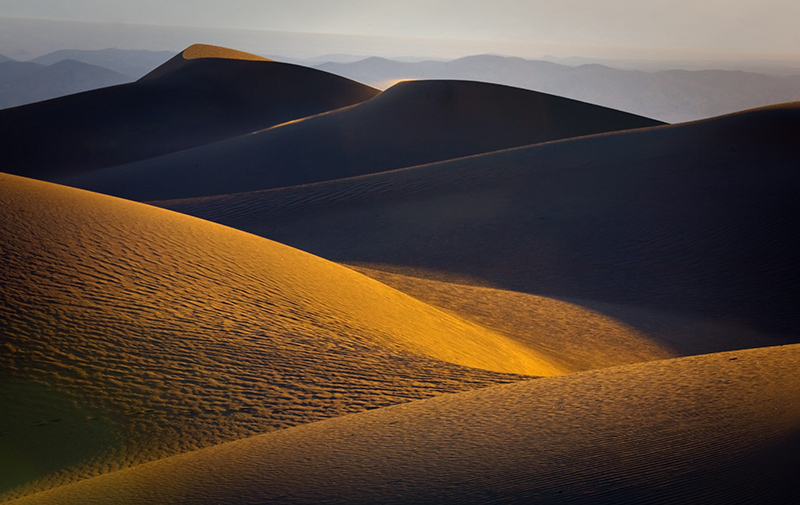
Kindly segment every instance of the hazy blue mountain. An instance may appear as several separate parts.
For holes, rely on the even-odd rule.
[[[15,81],[26,77],[41,70],[44,66],[30,62],[22,62],[9,59],[4,61],[0,61],[0,90],[5,90]]]
[[[126,74],[134,79],[138,79],[173,57],[177,53],[169,51],[123,50],[119,49],[81,50],[68,49],[56,51],[34,59],[30,61],[46,65],[51,65],[60,61],[69,59],[106,68],[122,74]]]
[[[540,61],[490,55],[479,55],[448,61],[402,62],[379,58],[369,58],[353,63],[324,63],[315,67],[384,89],[401,79],[467,79],[504,84],[553,94],[609,107],[672,123],[704,118],[761,106],[800,100],[800,75],[782,76],[730,70],[706,70],[702,71],[672,70],[653,72],[617,69],[597,64],[570,66],[547,61]]]
[[[102,67],[72,60],[63,60],[48,66],[32,62],[5,61],[0,63],[0,108],[7,108],[80,92],[92,89],[120,84],[134,80],[131,77]]]

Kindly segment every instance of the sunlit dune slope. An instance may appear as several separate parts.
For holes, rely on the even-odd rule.
[[[189,66],[188,62],[197,59],[206,59],[210,58],[232,60],[255,61],[273,61],[266,58],[252,54],[228,48],[203,44],[194,44],[141,78],[141,80],[151,80],[179,70]]]
[[[800,260],[793,245],[800,242],[800,170],[800,104],[794,103],[735,114],[699,122],[572,139],[413,168],[302,187],[163,203],[167,207],[253,232],[333,260],[405,270],[411,268],[441,276],[469,277],[469,282],[538,295],[646,307],[782,333],[793,341],[800,332]]]
[[[562,370],[518,342],[436,309],[344,267],[260,237],[157,208],[2,173],[0,177],[0,286],[0,481],[0,491],[31,482],[34,489],[223,441],[343,414],[518,379],[520,375],[552,375]]]
[[[646,118],[564,98],[500,85],[465,81],[412,81],[400,83],[370,100],[355,106],[188,151],[64,179],[57,179],[61,183],[136,200],[178,198],[246,191],[295,185],[377,172],[562,138],[664,124]]]
[[[498,386],[355,414],[209,448],[91,479],[22,500],[14,504],[162,504],[271,503],[296,504],[327,503],[435,503],[439,504],[494,503],[796,503],[800,453],[800,345],[731,352],[654,362]]]
[[[3,171],[38,178],[46,178],[125,163],[184,149],[266,128],[279,123],[358,103],[377,94],[377,90],[335,75],[305,67],[263,60],[244,59],[239,52],[208,46],[192,46],[137,82],[110,87],[0,111],[0,150],[3,154]]]
[[[652,360],[730,350],[775,345],[775,338],[742,326],[634,306],[584,300],[561,300],[526,293],[465,284],[461,282],[446,282],[351,265],[356,270],[429,304],[494,330],[538,351],[572,372]],[[391,269],[392,265],[381,265]]]

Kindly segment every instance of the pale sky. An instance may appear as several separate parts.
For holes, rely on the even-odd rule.
[[[697,52],[800,57],[800,0],[393,0],[389,1],[347,0],[49,0],[0,0],[0,17],[49,19],[198,27],[403,37],[500,41],[523,43],[629,48]]]

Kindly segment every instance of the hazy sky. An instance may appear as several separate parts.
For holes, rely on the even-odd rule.
[[[412,37],[523,42],[527,43],[671,50],[677,53],[684,51],[767,54],[797,57],[800,53],[800,1],[796,0],[394,0],[387,1],[343,0],[1,0],[0,17],[58,19],[162,25]]]

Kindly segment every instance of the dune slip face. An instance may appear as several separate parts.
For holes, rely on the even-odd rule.
[[[136,82],[104,88],[0,111],[0,149],[3,153],[3,171],[29,177],[49,179],[126,163],[181,150],[260,130],[284,122],[355,104],[375,96],[378,90],[335,75],[301,66],[271,61],[236,51],[212,46],[196,45],[189,48]]]
[[[504,86],[470,81],[412,81],[400,83],[369,100],[357,105],[198,148],[108,169],[55,179],[59,183],[139,201],[192,197],[282,187],[355,176],[519,146],[596,133],[655,126],[663,123],[627,113],[542,93]]]
[[[781,335],[776,342],[795,341],[800,332],[796,300],[800,299],[800,266],[795,246],[800,240],[800,201],[796,196],[800,188],[800,106],[796,103],[754,110],[703,121],[565,140],[356,178],[290,188],[160,203],[165,207],[215,221],[277,240],[335,261],[440,274],[443,278],[456,277],[487,286],[555,298],[637,306],[682,314]]]
[[[344,267],[260,237],[162,209],[2,173],[0,179],[0,255],[2,259],[0,309],[0,492],[13,496],[216,443],[368,409],[535,376],[558,374],[566,371],[526,345],[428,305]]]
[[[217,446],[90,479],[16,501],[14,505],[283,503],[288,504],[436,503],[440,504],[503,503],[727,503],[795,503],[798,492],[796,478],[800,463],[800,346],[793,345],[699,356],[632,365],[498,386],[346,416]]]

